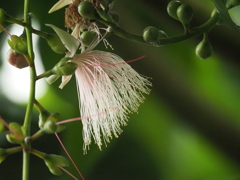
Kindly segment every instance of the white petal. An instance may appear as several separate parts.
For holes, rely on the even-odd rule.
[[[51,13],[62,8],[63,7],[72,3],[72,0],[61,0],[57,2],[49,11],[49,13]]]
[[[62,76],[62,82],[59,87],[61,89],[69,82],[72,76],[73,75],[68,75],[70,76]]]
[[[80,44],[79,40],[78,40],[71,35],[65,31],[55,26],[50,24],[46,24],[46,26],[48,26],[52,28],[60,38],[65,47],[67,48],[70,53],[68,57],[72,57],[76,52]]]

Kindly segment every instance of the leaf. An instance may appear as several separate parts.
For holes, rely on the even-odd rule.
[[[236,25],[232,20],[228,12],[228,9],[226,8],[224,0],[212,0],[216,7],[219,13],[220,17],[226,26],[230,27],[232,29],[236,32],[240,33],[240,29],[239,26]]]

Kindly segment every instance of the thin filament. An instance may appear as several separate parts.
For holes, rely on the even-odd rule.
[[[56,132],[55,135],[62,147],[67,155],[74,166],[78,173],[81,177],[83,180],[85,180],[80,171],[71,157],[67,150],[63,144],[61,140],[57,134]]]

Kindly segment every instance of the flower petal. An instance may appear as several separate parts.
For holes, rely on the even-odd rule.
[[[62,76],[62,82],[59,87],[61,89],[69,82],[72,76],[73,75],[68,75],[70,76]]]
[[[67,57],[72,57],[76,52],[80,44],[80,42],[75,38],[71,35],[65,31],[55,26],[50,24],[46,24],[46,26],[48,26],[52,28],[57,34],[60,38],[62,42],[68,50],[71,53],[67,55],[69,56]]]
[[[59,1],[50,9],[48,13],[51,13],[62,8],[63,7],[72,3],[72,0],[61,0]]]

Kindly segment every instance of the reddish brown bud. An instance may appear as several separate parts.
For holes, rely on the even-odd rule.
[[[15,54],[15,52],[11,49],[10,49],[7,54],[7,59],[8,61],[11,65],[16,67],[17,68],[21,69],[29,66],[29,65],[27,61],[23,55],[21,54]]]

